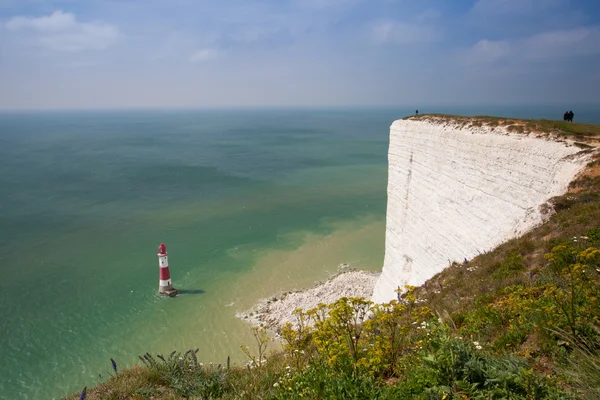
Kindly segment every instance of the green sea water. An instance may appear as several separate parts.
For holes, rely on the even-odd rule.
[[[380,270],[383,257],[388,124],[400,115],[394,110],[343,111],[275,110],[233,111],[62,112],[5,114],[0,117],[3,144],[0,150],[0,251],[2,255],[0,289],[0,398],[54,399],[88,385],[94,385],[111,370],[109,358],[114,358],[121,368],[135,363],[138,354],[199,348],[199,358],[205,362],[224,363],[228,355],[238,364],[244,361],[239,345],[252,342],[247,323],[235,317],[262,298],[286,290],[308,287],[332,274],[343,261],[363,269]],[[162,241],[168,246],[172,282],[183,294],[175,299],[158,296],[158,264],[155,247]]]
[[[261,299],[287,290],[307,288],[335,273],[338,265],[347,262],[360,269],[380,271],[384,254],[388,132],[390,123],[410,112],[396,109],[312,110],[269,110],[34,112],[0,113],[0,274],[0,399],[55,399],[108,377],[111,356],[121,368],[135,364],[138,354],[197,348],[202,362],[224,363],[228,355],[237,363],[245,362],[239,345],[252,343],[249,326],[235,316]],[[162,241],[168,246],[172,284],[183,292],[177,299],[158,296],[158,263],[155,250]],[[504,110],[504,115],[522,117],[552,116],[561,110]],[[497,110],[460,109],[436,109],[441,112],[503,114]],[[599,115],[590,109],[589,122]]]

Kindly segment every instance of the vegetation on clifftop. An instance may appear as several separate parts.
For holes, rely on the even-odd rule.
[[[573,182],[567,194],[550,200],[546,207],[555,211],[548,221],[525,235],[466,262],[454,264],[419,288],[409,288],[399,300],[383,305],[374,305],[364,299],[352,298],[306,311],[296,310],[297,326],[287,325],[280,333],[284,345],[282,353],[267,353],[269,339],[264,329],[255,329],[256,344],[246,349],[250,361],[248,366],[202,365],[192,351],[164,356],[141,355],[141,365],[119,373],[87,392],[87,399],[358,399],[589,399],[600,398],[600,156],[596,155],[583,174]],[[75,393],[67,399],[77,399],[80,395]]]
[[[576,123],[553,120],[537,120],[517,119],[487,116],[462,116],[442,114],[423,114],[416,116],[410,116],[403,118],[406,120],[423,120],[456,125],[460,127],[469,128],[486,126],[493,129],[499,127],[506,129],[509,132],[525,134],[531,133],[542,136],[546,136],[550,135],[559,139],[569,139],[578,141],[583,144],[587,142],[592,142],[597,143],[600,136],[600,126],[596,125]]]

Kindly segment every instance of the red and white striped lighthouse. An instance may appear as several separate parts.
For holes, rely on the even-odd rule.
[[[179,292],[173,288],[171,281],[170,276],[168,261],[168,254],[164,243],[160,243],[158,250],[158,257],[160,270],[159,279],[159,293],[164,295],[173,296],[177,295]]]

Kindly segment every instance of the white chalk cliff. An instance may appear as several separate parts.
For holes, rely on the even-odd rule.
[[[543,215],[539,207],[551,197],[565,193],[569,183],[585,165],[586,156],[576,154],[582,149],[566,143],[534,135],[514,134],[501,127],[467,127],[454,120],[430,118],[400,120],[393,123],[390,129],[388,195],[384,267],[373,292],[373,302],[385,302],[398,297],[394,290],[405,285],[420,285],[455,261],[461,262],[493,248],[507,240],[520,235],[542,222]]]

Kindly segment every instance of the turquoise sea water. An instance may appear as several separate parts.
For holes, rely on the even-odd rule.
[[[284,290],[303,288],[328,277],[343,262],[374,271],[380,270],[383,257],[389,123],[410,113],[408,109],[372,109],[333,110],[101,111],[0,113],[0,272],[0,399],[55,399],[108,376],[111,356],[122,366],[132,365],[140,354],[199,348],[200,359],[221,364],[229,354],[236,363],[244,361],[238,345],[251,342],[248,326],[234,316],[262,298]],[[440,108],[424,111],[550,118],[565,111],[543,107],[531,108]],[[161,242],[167,243],[173,284],[184,293],[174,300],[157,296],[158,274],[156,247]],[[592,107],[576,110],[576,121],[600,123],[600,113]]]

